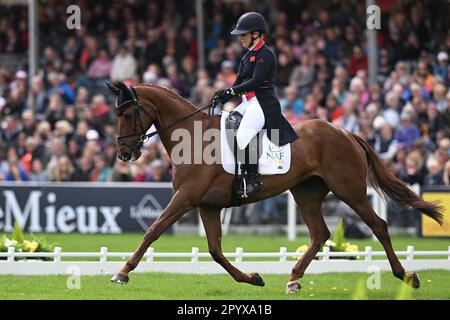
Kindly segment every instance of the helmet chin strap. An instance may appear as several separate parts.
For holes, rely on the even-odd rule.
[[[258,36],[255,37],[251,35],[251,41],[248,47],[248,49],[252,48],[253,47],[253,43],[260,37]]]

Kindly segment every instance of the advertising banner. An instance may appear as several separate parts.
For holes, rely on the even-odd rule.
[[[59,183],[31,184],[1,183],[0,188],[0,232],[12,232],[15,220],[27,232],[69,233],[73,232],[88,233],[118,233],[138,231],[145,231],[161,213],[171,199],[173,192],[171,183]]]
[[[421,232],[422,236],[427,237],[450,237],[450,189],[438,189],[434,190],[430,189],[423,190],[422,196],[424,200],[433,202],[434,201],[439,201],[444,208],[444,224],[441,226],[429,217],[422,215]]]

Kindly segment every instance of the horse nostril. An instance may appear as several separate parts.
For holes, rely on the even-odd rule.
[[[121,160],[125,161],[129,161],[131,158],[131,153],[126,151],[122,151],[120,154],[120,156]]]

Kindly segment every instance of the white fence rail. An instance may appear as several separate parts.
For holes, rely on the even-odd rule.
[[[79,275],[91,275],[114,274],[132,254],[128,252],[109,252],[106,247],[102,247],[99,252],[63,252],[58,246],[53,252],[45,253],[33,253],[17,252],[11,247],[8,252],[0,253],[0,274],[31,275],[52,275],[73,273],[75,269]],[[227,272],[214,261],[202,261],[198,259],[211,258],[208,252],[200,252],[198,248],[194,247],[191,252],[179,253],[173,253],[155,252],[153,248],[149,248],[135,272],[162,272],[192,274],[222,274]],[[366,246],[365,251],[355,252],[330,252],[328,248],[317,254],[318,260],[313,260],[306,273],[345,272],[373,272],[375,268],[381,271],[390,271],[388,260],[372,258],[385,256],[385,251],[373,251],[371,246]],[[282,246],[278,252],[244,252],[243,248],[237,247],[235,252],[224,253],[226,257],[234,259],[234,265],[245,272],[259,272],[265,274],[289,274],[297,259],[303,253],[289,252]],[[405,257],[402,262],[407,271],[415,271],[429,269],[441,269],[450,270],[450,245],[447,251],[415,251],[413,246],[408,246],[406,251],[397,251],[396,254],[400,257]],[[63,261],[63,258],[97,258],[99,261]],[[155,261],[155,258],[186,258],[188,261]],[[108,258],[119,258],[123,261],[108,261]],[[36,260],[36,258],[51,258],[51,261]],[[272,260],[255,260],[255,258],[272,258]],[[427,256],[427,259],[414,259],[419,256]],[[354,257],[356,260],[341,259]],[[429,257],[440,257],[430,259]]]

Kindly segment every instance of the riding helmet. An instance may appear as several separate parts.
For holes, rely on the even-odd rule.
[[[265,20],[263,16],[256,12],[247,12],[240,17],[234,30],[229,34],[234,35],[240,35],[255,31],[258,31],[263,33],[267,33],[267,25]]]

